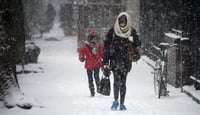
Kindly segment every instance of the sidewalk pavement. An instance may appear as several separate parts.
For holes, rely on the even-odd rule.
[[[199,104],[200,104],[200,90],[195,90],[194,86],[184,86],[183,88],[183,92],[187,94],[189,96],[195,101]]]

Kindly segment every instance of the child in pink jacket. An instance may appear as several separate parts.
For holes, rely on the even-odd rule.
[[[95,81],[96,87],[97,89],[98,94],[100,90],[99,84],[100,80],[99,75],[100,67],[102,66],[102,62],[103,46],[101,42],[100,44],[100,38],[98,34],[95,30],[90,30],[84,45],[81,48],[79,52],[79,59],[81,62],[85,62],[85,66],[87,73],[89,86],[90,92],[92,97],[95,96],[95,88],[93,82],[93,78]]]

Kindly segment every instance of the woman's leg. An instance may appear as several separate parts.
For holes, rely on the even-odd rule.
[[[120,79],[120,104],[124,104],[126,92],[126,84],[127,74],[129,73],[125,72],[123,72],[119,75],[121,76]]]
[[[91,70],[87,70],[88,81],[90,92],[91,92],[91,96],[94,96],[95,92],[94,91],[93,78],[92,74],[93,76],[93,71]]]
[[[120,76],[118,71],[113,71],[114,79],[113,90],[114,88],[114,99],[115,101],[118,100],[119,93],[120,85]]]
[[[117,107],[119,106],[118,98],[119,96],[120,82],[120,77],[118,73],[120,72],[117,71],[113,71],[114,79],[113,90],[114,88],[114,100],[112,105],[111,108],[112,109],[114,110],[118,108]]]

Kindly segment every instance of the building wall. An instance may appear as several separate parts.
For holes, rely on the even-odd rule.
[[[133,26],[137,31],[138,33],[140,30],[139,26],[140,24],[140,0],[127,0],[127,11],[131,16],[132,20],[132,24]]]
[[[115,21],[115,20],[119,13],[126,10],[126,7],[124,1],[120,0],[113,0],[109,1],[103,0],[104,1],[93,0],[89,0],[84,4],[82,4],[78,5],[78,17],[79,15],[78,22],[78,51],[83,44],[86,39],[87,33],[88,33],[87,30],[92,28],[97,30],[100,35],[103,40],[105,36],[105,35],[108,31],[113,25]]]
[[[199,59],[200,55],[200,46],[199,48],[200,40],[199,38],[200,34],[200,9],[199,4],[200,6],[200,1],[194,0],[189,1],[185,0],[175,0],[177,1],[171,0],[164,1],[158,0],[140,0],[140,20],[141,26],[140,30],[141,34],[140,38],[142,39],[142,46],[144,53],[145,54],[150,55],[152,55],[148,52],[152,50],[151,45],[152,44],[158,44],[161,42],[168,42],[163,39],[164,37],[164,33],[172,31],[172,29],[177,29],[183,31],[182,36],[182,37],[186,37],[189,38],[189,42],[186,48],[185,49],[181,48],[183,60],[185,60],[183,64],[183,70],[184,68],[182,75],[185,76],[186,82],[187,83],[191,81],[187,78],[190,76],[193,76],[198,79],[200,79],[200,63]],[[197,89],[200,89],[200,83],[197,87]]]

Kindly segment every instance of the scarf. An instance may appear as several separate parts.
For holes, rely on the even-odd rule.
[[[87,41],[85,43],[88,45],[92,53],[96,55],[98,47],[98,43],[94,44]]]
[[[131,34],[131,20],[129,14],[125,12],[121,12],[118,16],[115,22],[114,26],[114,30],[117,36],[119,36],[123,38],[128,38]],[[123,15],[125,15],[127,18],[127,25],[124,27],[120,27],[118,19]]]

